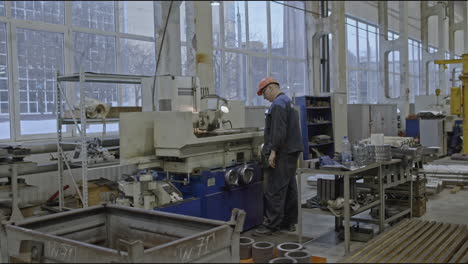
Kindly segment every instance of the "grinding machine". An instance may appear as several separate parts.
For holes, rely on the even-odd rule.
[[[159,98],[155,98],[158,111],[152,111],[133,113],[121,113],[120,118],[120,164],[137,164],[141,174],[119,182],[120,189],[125,195],[117,199],[118,203],[137,207],[225,221],[229,220],[233,208],[243,209],[246,213],[244,231],[262,223],[263,217],[263,198],[261,170],[261,145],[263,141],[263,131],[257,127],[245,128],[245,107],[242,101],[229,101],[216,95],[201,93],[198,83],[189,77],[167,77],[166,84],[172,86],[169,93],[159,93]]]

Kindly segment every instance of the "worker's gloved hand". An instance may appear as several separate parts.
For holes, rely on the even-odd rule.
[[[270,166],[270,167],[275,168],[276,164],[276,151],[272,150],[269,157],[268,162]]]

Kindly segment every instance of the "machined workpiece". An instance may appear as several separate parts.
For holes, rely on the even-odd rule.
[[[253,244],[252,253],[253,261],[256,263],[266,263],[270,260],[274,258],[274,244],[270,242],[262,241]]]
[[[250,259],[252,256],[252,246],[255,242],[255,240],[251,238],[247,237],[240,237],[240,259]]]
[[[280,257],[284,257],[287,252],[300,250],[304,247],[300,244],[298,243],[288,242],[284,242],[286,243],[282,243],[277,246],[277,256]]]

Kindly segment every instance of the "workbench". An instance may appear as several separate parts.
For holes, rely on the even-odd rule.
[[[336,178],[342,177],[344,180],[344,211],[341,217],[337,217],[340,223],[344,220],[344,226],[345,255],[349,254],[350,250],[350,220],[361,222],[374,223],[379,225],[379,233],[383,232],[386,224],[406,215],[412,216],[412,203],[410,203],[408,208],[388,218],[385,218],[385,189],[390,188],[408,182],[410,199],[412,199],[412,172],[413,166],[411,165],[404,167],[400,159],[392,159],[391,161],[385,162],[377,162],[369,164],[363,167],[355,168],[348,171],[323,169],[298,168],[296,172],[298,187],[298,200],[299,206],[298,229],[298,237],[299,243],[302,243],[303,230],[302,223],[302,211],[305,210],[314,213],[326,213],[333,216],[335,215],[317,208],[313,209],[306,208],[302,208],[302,188],[301,177],[306,174],[318,174],[335,175]],[[367,185],[378,190],[378,198],[372,202],[359,208],[358,210],[351,212],[350,207],[350,179],[359,177],[363,178]],[[352,217],[372,208],[379,205],[379,215],[378,219],[370,219],[352,218]]]

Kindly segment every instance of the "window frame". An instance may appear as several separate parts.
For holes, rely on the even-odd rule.
[[[235,48],[231,47],[226,47],[225,42],[224,0],[220,2],[219,11],[220,34],[218,42],[219,46],[213,45],[213,52],[219,52],[220,60],[220,69],[221,74],[220,85],[220,91],[226,91],[226,82],[223,76],[225,72],[224,66],[225,64],[225,54],[226,52],[238,54],[246,56],[247,60],[246,66],[247,66],[245,101],[246,106],[264,106],[269,104],[262,98],[252,97],[256,89],[257,88],[250,85],[253,79],[252,64],[252,58],[262,58],[267,60],[267,76],[271,76],[271,59],[278,59],[287,62],[287,66],[288,68],[290,63],[305,63],[307,68],[307,38],[304,38],[304,43],[303,58],[288,56],[284,56],[272,54],[271,23],[271,1],[265,1],[266,5],[267,29],[267,52],[257,52],[252,50],[249,45],[250,41],[249,22],[249,1],[245,1],[244,10],[245,8],[245,37],[246,45],[245,49],[239,47]],[[304,94],[308,94],[309,90],[308,87],[309,81],[306,67],[304,70]],[[307,31],[306,26],[306,17],[304,14],[304,35]],[[287,39],[289,40],[289,30],[286,30],[283,34],[287,35]],[[254,102],[260,100],[260,104]],[[288,80],[291,75],[288,74]]]
[[[50,139],[56,139],[57,133],[29,134],[21,135],[21,114],[20,109],[18,57],[17,36],[17,29],[23,29],[50,32],[63,34],[63,49],[64,53],[62,57],[64,70],[64,73],[72,73],[80,71],[74,68],[74,51],[75,44],[73,40],[74,32],[111,36],[115,37],[116,65],[116,72],[119,73],[122,69],[122,57],[117,55],[121,49],[121,39],[127,39],[154,42],[155,54],[157,53],[157,33],[155,29],[153,37],[120,32],[120,7],[124,3],[119,1],[114,1],[115,30],[113,32],[81,27],[73,25],[72,13],[73,1],[64,1],[64,24],[56,24],[38,21],[18,19],[14,18],[11,11],[12,1],[4,1],[5,5],[5,16],[0,16],[0,22],[6,23],[7,40],[7,68],[9,99],[10,139],[0,139],[0,142],[7,142],[28,141]],[[68,128],[63,134],[64,137],[73,138],[79,136],[78,132]],[[153,2],[153,16],[154,28],[156,28],[157,19],[156,14],[158,10],[156,2]],[[68,92],[79,88],[77,87],[73,88],[71,83],[61,82]],[[122,101],[121,95],[119,94],[120,88],[117,88],[118,102]],[[108,135],[118,135],[118,131],[105,133]],[[101,135],[101,133],[88,133],[89,136],[96,136]]]
[[[356,104],[377,103],[379,99],[377,91],[372,91],[372,87],[369,87],[369,73],[375,73],[375,76],[378,76],[379,72],[378,66],[375,70],[370,66],[370,50],[371,50],[368,39],[369,39],[369,34],[375,34],[368,31],[370,30],[368,28],[370,25],[376,29],[375,47],[376,55],[376,62],[377,66],[380,62],[379,53],[379,29],[378,25],[369,22],[359,18],[346,14],[345,16],[346,34],[346,50],[348,53],[348,35],[347,31],[349,26],[354,29],[355,35],[357,58],[356,57],[357,66],[352,66],[347,63],[347,79],[350,72],[356,72],[356,85],[355,98],[350,98],[349,91],[348,92],[348,104]],[[367,53],[367,67],[360,67],[361,60],[360,58],[359,23],[362,23],[366,25],[365,31],[366,33],[366,40],[367,45],[366,49]],[[359,72],[363,71],[367,72],[367,88],[366,86],[367,94],[366,99],[362,100],[361,96],[360,81],[360,77]],[[347,19],[354,20],[356,25],[351,25],[347,23]],[[347,84],[348,89],[350,86]],[[377,83],[378,85],[378,78]],[[375,98],[368,98],[373,97]]]

